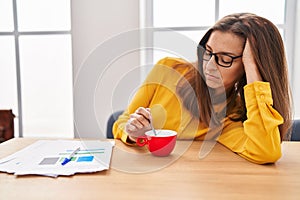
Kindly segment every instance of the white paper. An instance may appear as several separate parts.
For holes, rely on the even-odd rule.
[[[60,175],[66,175],[64,176],[72,175],[76,173],[90,173],[105,170],[109,168],[114,142],[109,141],[87,140],[89,141],[81,140],[76,141],[70,140],[40,140],[11,155],[0,160],[0,171],[10,173],[17,175],[25,175],[32,174],[56,177]],[[61,164],[65,157],[69,157],[72,152],[80,146],[80,149],[73,157],[71,161],[64,165]]]

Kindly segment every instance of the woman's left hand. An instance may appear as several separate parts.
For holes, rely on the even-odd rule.
[[[244,69],[246,74],[247,82],[247,84],[257,81],[262,81],[262,78],[260,73],[258,69],[258,67],[255,61],[253,53],[248,39],[247,39],[243,53],[242,60],[244,65]]]

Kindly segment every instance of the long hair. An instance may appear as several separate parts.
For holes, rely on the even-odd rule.
[[[273,100],[273,106],[281,115],[284,119],[284,123],[279,126],[280,133],[282,141],[288,139],[288,133],[291,123],[291,105],[290,90],[288,82],[287,62],[286,60],[284,46],[281,36],[276,26],[268,20],[262,17],[249,13],[239,13],[226,16],[218,21],[214,26],[209,29],[200,41],[199,45],[205,46],[212,32],[217,30],[223,32],[227,32],[232,33],[244,39],[248,39],[254,58],[263,81],[269,82],[271,87]],[[179,82],[177,89],[177,93],[181,96],[184,106],[196,117],[208,126],[212,120],[216,125],[220,119],[214,113],[212,99],[205,81],[201,76],[203,75],[203,70],[202,66],[203,62],[202,56],[198,56],[198,69],[195,67],[190,67],[189,70]],[[235,85],[230,91],[226,91],[227,99],[227,107],[226,116],[235,116],[230,118],[235,121],[243,121],[247,119],[243,87],[247,84],[245,73],[244,75]],[[191,97],[196,93],[196,99]],[[238,106],[239,111],[233,109]],[[241,101],[236,101],[239,97]],[[187,88],[192,88],[192,90]]]

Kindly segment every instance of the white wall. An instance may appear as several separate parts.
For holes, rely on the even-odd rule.
[[[72,10],[72,34],[74,77],[74,109],[75,131],[75,137],[94,138],[101,138],[105,135],[107,119],[112,112],[120,109],[124,109],[128,103],[130,97],[140,83],[139,60],[139,52],[135,51],[126,53],[126,51],[134,48],[139,45],[139,35],[134,31],[130,31],[139,27],[139,0],[72,0],[71,8]]]
[[[300,55],[300,39],[299,34],[300,36],[300,2],[297,2],[297,9],[296,13],[297,13],[296,27],[296,31],[295,50],[294,64],[293,79],[293,92],[294,110],[294,116],[295,118],[300,119],[300,87],[299,89],[300,83]]]

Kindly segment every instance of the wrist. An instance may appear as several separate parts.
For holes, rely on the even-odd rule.
[[[257,66],[254,64],[251,66],[247,66],[247,69],[245,69],[246,76],[247,82],[247,84],[254,83],[252,82],[258,81],[262,81],[262,78],[259,71],[258,70]]]

